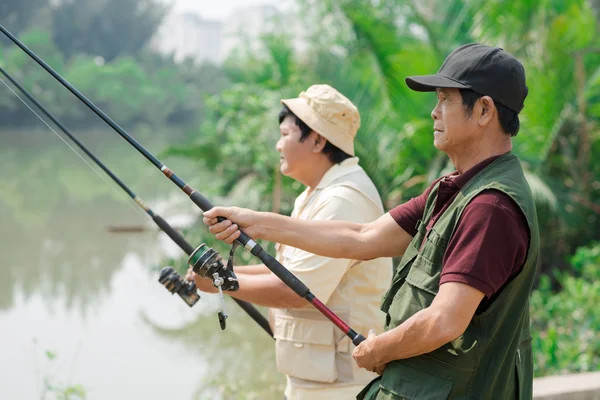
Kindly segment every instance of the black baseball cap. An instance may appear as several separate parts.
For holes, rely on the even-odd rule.
[[[462,46],[453,51],[446,59],[438,72],[434,75],[406,77],[405,81],[409,88],[416,91],[425,92],[434,91],[438,88],[446,88],[469,89],[481,95],[490,96],[495,102],[499,103],[518,114],[524,108],[524,101],[528,93],[526,82],[524,67],[515,57],[501,48],[475,43],[470,43]]]

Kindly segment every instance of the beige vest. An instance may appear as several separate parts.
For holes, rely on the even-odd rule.
[[[358,368],[351,355],[354,347],[349,339],[317,310],[309,305],[301,309],[270,309],[270,322],[276,341],[276,357],[278,370],[288,376],[288,383],[297,388],[329,388],[353,385],[365,385],[377,375],[362,369]],[[310,271],[310,282],[304,282],[318,297],[319,285],[331,285],[326,276],[319,281],[319,273],[325,273],[328,267],[346,271],[328,299],[318,298],[323,302],[355,330],[366,337],[370,328],[380,334],[384,321],[384,315],[380,310],[380,301],[391,281],[393,268],[391,258],[382,258],[366,261],[331,259],[319,258],[320,263],[331,261],[331,265],[325,264],[314,271]],[[371,222],[383,215],[383,207],[378,193],[373,183],[358,163],[358,159],[354,157],[332,167],[309,196],[305,190],[296,200],[292,217],[309,220],[322,219],[341,219],[336,216],[355,222],[364,223]],[[298,265],[297,258],[306,252],[287,246],[278,246],[277,258],[284,266],[293,265],[290,269],[302,281],[303,271],[312,269],[310,265]],[[323,204],[328,204],[328,210],[338,210],[330,215],[323,215]]]

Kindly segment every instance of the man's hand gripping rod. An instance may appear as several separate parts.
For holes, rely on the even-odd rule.
[[[364,336],[356,332],[310,292],[310,289],[305,285],[292,273],[287,269],[244,232],[240,230],[240,235],[236,241],[240,245],[263,262],[267,267],[297,294],[308,301],[348,336],[352,340],[353,344],[357,345],[365,340]],[[204,211],[210,210],[214,206],[203,196],[197,192],[193,191],[190,195],[190,199],[200,208]],[[187,262],[191,265],[195,262],[194,257],[193,253]],[[222,217],[218,217],[219,222],[226,219]]]

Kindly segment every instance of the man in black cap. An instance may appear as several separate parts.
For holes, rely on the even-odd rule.
[[[412,90],[436,92],[438,101],[432,112],[434,145],[450,157],[457,171],[435,180],[423,194],[395,208],[372,223],[360,224],[338,221],[306,222],[268,213],[260,213],[238,208],[215,208],[206,213],[204,221],[218,238],[230,243],[239,236],[238,226],[251,236],[281,243],[329,257],[367,259],[403,255],[391,284],[382,301],[382,310],[386,313],[385,332],[379,335],[372,334],[354,350],[353,356],[359,366],[380,374],[356,398],[373,400],[396,399],[527,399],[532,397],[533,365],[529,327],[529,296],[539,257],[539,234],[534,202],[519,160],[512,152],[512,137],[519,132],[519,117],[528,92],[523,65],[510,54],[501,49],[478,44],[460,46],[449,55],[436,75],[408,77],[405,82]],[[227,221],[218,223],[216,216],[227,217]]]

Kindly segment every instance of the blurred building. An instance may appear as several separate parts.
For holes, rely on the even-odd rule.
[[[188,12],[171,12],[164,20],[151,42],[151,46],[156,50],[164,54],[173,53],[177,62],[190,57],[197,63],[208,62],[219,64],[223,62],[232,51],[242,47],[245,51],[254,51],[260,48],[260,37],[263,33],[283,30],[293,33],[294,39],[294,46],[298,49],[303,48],[302,33],[302,28],[299,21],[291,14],[282,14],[276,7],[268,5],[241,8],[230,15],[223,21],[206,20],[194,13]]]
[[[223,23],[219,21],[204,20],[199,16],[193,13],[176,13],[172,12],[166,16],[151,42],[151,46],[160,53],[174,55],[175,60],[181,61],[187,58],[191,58],[199,63],[206,62],[218,63],[220,59],[220,53],[222,45],[222,37]]]

